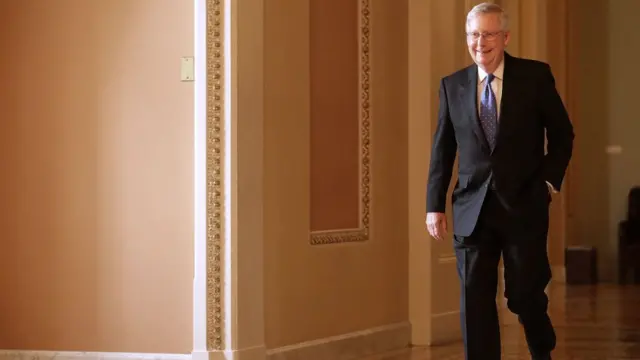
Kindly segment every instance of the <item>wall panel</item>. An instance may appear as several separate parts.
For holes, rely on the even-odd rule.
[[[310,0],[309,36],[310,60],[310,203],[311,244],[341,243],[367,240],[369,235],[370,199],[370,64],[369,46],[370,38],[370,5],[368,0]]]

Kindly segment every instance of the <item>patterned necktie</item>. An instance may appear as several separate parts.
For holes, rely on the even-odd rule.
[[[491,83],[495,77],[493,74],[488,74],[486,80],[485,86],[481,98],[479,116],[480,114],[480,121],[486,138],[490,146],[491,150],[493,150],[495,146],[497,129],[497,109],[495,96],[491,86]]]

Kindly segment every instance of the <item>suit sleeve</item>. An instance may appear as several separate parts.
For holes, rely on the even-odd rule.
[[[546,130],[547,144],[547,153],[545,156],[543,168],[544,179],[553,186],[556,191],[560,191],[569,162],[572,156],[574,133],[573,127],[561,98],[555,86],[555,80],[550,67],[546,65],[541,79],[540,90],[541,97],[542,115]]]
[[[427,212],[445,212],[447,192],[451,180],[452,172],[456,154],[457,146],[454,130],[450,116],[448,99],[444,79],[440,81],[439,98],[438,123],[433,139],[431,153],[427,187]]]

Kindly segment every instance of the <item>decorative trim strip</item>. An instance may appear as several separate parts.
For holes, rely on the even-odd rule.
[[[370,211],[370,129],[370,15],[370,0],[360,0],[359,22],[360,34],[359,42],[360,58],[359,62],[360,72],[360,80],[359,97],[360,101],[359,118],[360,137],[359,142],[361,150],[360,169],[360,228],[356,229],[324,230],[311,232],[310,245],[321,245],[365,241],[369,239]]]
[[[207,18],[206,33],[206,115],[207,147],[206,164],[207,202],[206,206],[207,216],[206,245],[207,257],[206,286],[206,304],[207,350],[223,350],[224,346],[223,327],[224,318],[222,308],[222,251],[224,228],[223,216],[224,212],[223,177],[224,113],[224,0],[207,0],[206,5]]]

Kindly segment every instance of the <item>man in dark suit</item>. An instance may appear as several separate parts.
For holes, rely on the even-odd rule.
[[[547,312],[548,302],[545,289],[552,276],[547,255],[547,239],[551,193],[560,190],[572,153],[574,135],[572,125],[556,88],[550,67],[542,62],[512,57],[504,51],[510,36],[507,16],[499,6],[491,3],[484,3],[473,8],[467,18],[466,33],[469,52],[475,64],[441,79],[438,124],[433,141],[427,189],[427,229],[434,238],[442,241],[447,231],[445,212],[447,196],[455,158],[458,152],[458,179],[452,195],[454,244],[461,287],[461,323],[467,360],[499,360],[501,356],[500,332],[496,304],[499,259],[503,256],[505,271],[505,292],[508,308],[517,315],[524,328],[532,359],[549,359],[555,346],[555,333]],[[548,143],[545,150],[545,134]]]

